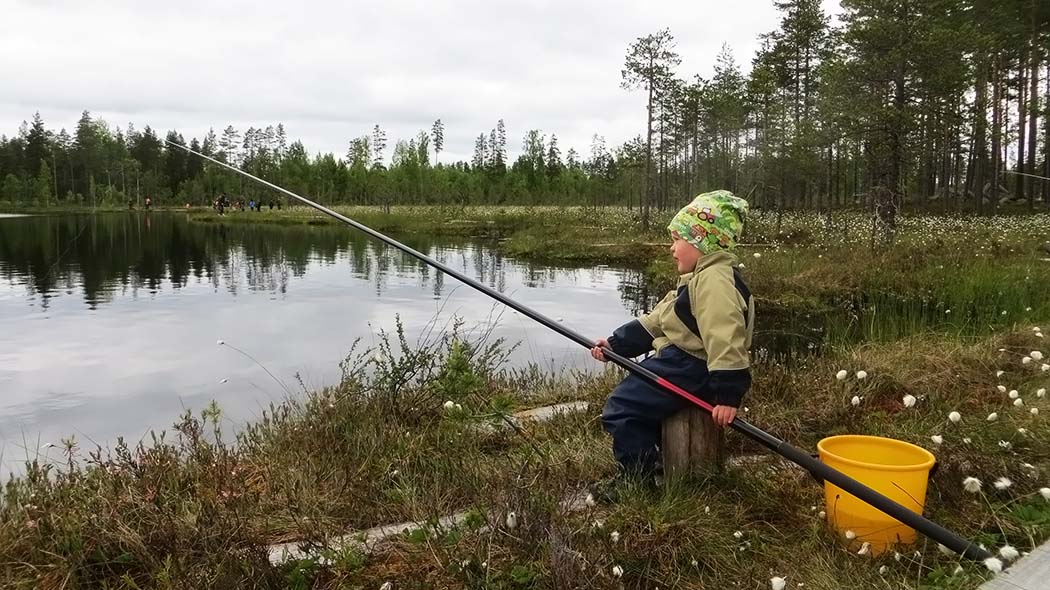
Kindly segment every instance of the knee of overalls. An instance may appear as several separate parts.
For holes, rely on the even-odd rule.
[[[690,401],[650,383],[642,378],[632,374],[628,376],[616,386],[605,403],[602,414],[602,419],[605,430],[611,432],[615,425],[627,419],[644,420],[658,422],[689,406]],[[706,364],[692,357],[672,346],[668,346],[661,354],[643,360],[641,364],[679,386],[707,401],[708,395],[702,390],[707,378]]]

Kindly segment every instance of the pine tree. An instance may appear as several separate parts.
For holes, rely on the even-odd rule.
[[[557,138],[555,134],[552,134],[550,139],[546,162],[546,172],[548,177],[554,177],[560,174],[563,165],[561,159],[560,151],[557,144]]]
[[[28,130],[25,137],[24,158],[24,165],[26,173],[37,171],[42,163],[48,156],[48,134],[45,127],[39,112],[36,112],[31,125]]]
[[[371,146],[373,150],[373,168],[381,168],[383,164],[384,154],[385,148],[387,144],[386,134],[377,123],[373,128]]]
[[[444,146],[444,126],[440,118],[434,121],[431,132],[435,153],[435,164],[438,164],[438,157]]]
[[[482,133],[476,138],[474,154],[472,160],[472,165],[473,169],[478,170],[484,169],[487,161],[488,161],[488,153],[485,134]]]
[[[220,150],[218,159],[233,165],[237,165],[239,161],[238,154],[238,148],[240,144],[240,134],[232,125],[228,125],[225,129],[219,143]]]
[[[653,34],[639,38],[628,50],[622,75],[622,88],[630,90],[642,87],[648,94],[647,104],[646,159],[646,196],[643,208],[643,228],[648,229],[650,216],[649,209],[653,199],[652,156],[652,143],[655,100],[672,77],[672,69],[680,64],[680,57],[674,51],[674,39],[667,28]]]

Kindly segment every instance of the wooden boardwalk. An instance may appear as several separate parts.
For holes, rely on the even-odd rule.
[[[1002,573],[980,586],[978,590],[1050,590],[1050,540],[1035,549],[1028,555],[1020,559]]]

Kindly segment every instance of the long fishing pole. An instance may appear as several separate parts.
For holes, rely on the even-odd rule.
[[[805,469],[818,480],[831,483],[959,554],[980,562],[993,556],[988,551],[902,505],[780,439],[737,417],[730,423],[731,427]],[[195,151],[185,146],[164,139],[171,146],[179,148],[246,177],[345,223],[455,278],[469,286],[525,315],[588,349],[596,347],[594,341],[448,266],[418,251],[333,210],[226,163]],[[628,371],[667,391],[674,393],[710,413],[713,406],[630,359],[603,347],[604,357]]]

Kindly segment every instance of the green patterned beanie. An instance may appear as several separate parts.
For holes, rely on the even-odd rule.
[[[748,211],[749,206],[746,200],[736,197],[728,190],[718,190],[698,195],[691,203],[679,211],[672,219],[668,227],[673,237],[684,239],[706,255],[719,250],[734,248],[743,229],[744,218]]]

